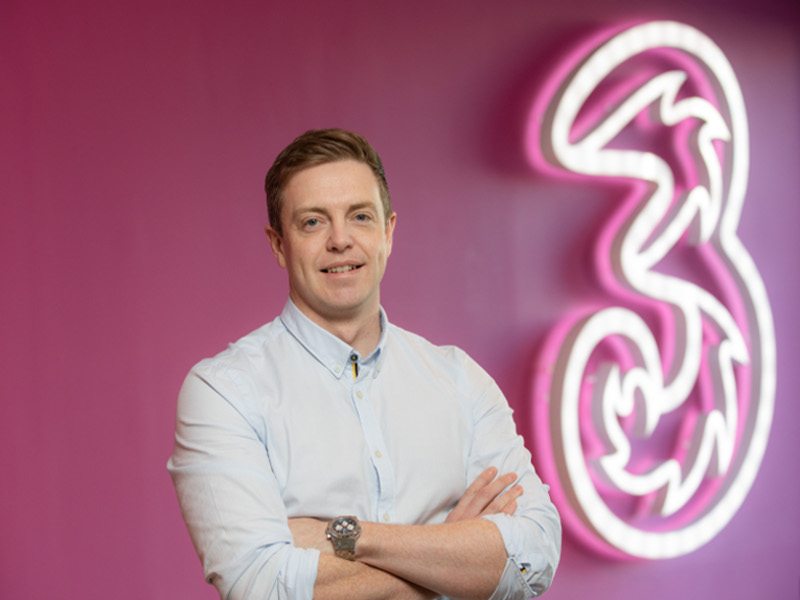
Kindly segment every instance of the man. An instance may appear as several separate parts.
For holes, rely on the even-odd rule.
[[[560,522],[545,488],[535,473],[501,392],[489,376],[460,349],[436,346],[389,323],[380,305],[380,284],[391,249],[396,222],[380,158],[362,137],[344,130],[319,130],[301,135],[278,156],[266,178],[270,226],[266,230],[272,250],[289,277],[290,299],[279,317],[193,368],[180,392],[175,449],[169,463],[182,511],[207,577],[224,598],[433,598],[441,595],[462,598],[525,598],[544,592],[553,577],[560,551]]]

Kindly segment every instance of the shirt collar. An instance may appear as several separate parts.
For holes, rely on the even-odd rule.
[[[312,321],[298,309],[291,299],[288,300],[280,316],[280,320],[286,328],[315,359],[319,362],[338,379],[348,370],[352,355],[358,356],[360,364],[370,363],[374,364],[373,372],[376,376],[379,370],[387,336],[388,322],[385,311],[380,307],[380,327],[381,331],[378,344],[373,352],[367,357],[360,356],[356,350],[340,339]]]

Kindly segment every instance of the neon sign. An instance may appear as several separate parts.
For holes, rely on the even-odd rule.
[[[530,159],[538,169],[582,183],[611,182],[627,194],[596,239],[595,270],[606,298],[603,304],[567,314],[550,335],[541,354],[534,384],[534,432],[538,461],[569,530],[585,544],[609,557],[659,559],[685,555],[711,540],[734,516],[752,485],[765,450],[773,413],[775,385],[775,339],[767,294],[756,267],[736,233],[747,180],[749,144],[745,106],[733,69],[719,48],[704,33],[683,24],[659,21],[636,25],[581,49],[559,69],[532,112],[525,140]]]

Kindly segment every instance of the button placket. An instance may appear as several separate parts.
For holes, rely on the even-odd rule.
[[[352,397],[361,423],[374,472],[378,480],[377,485],[378,495],[376,507],[376,514],[381,521],[390,523],[393,519],[395,496],[393,467],[387,456],[385,442],[375,413],[369,399],[369,395],[366,388],[372,382],[372,378],[366,378],[353,386]]]

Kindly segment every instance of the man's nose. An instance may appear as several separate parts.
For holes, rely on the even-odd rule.
[[[327,246],[329,251],[333,251],[340,252],[352,246],[352,239],[350,230],[346,222],[334,220],[330,228]]]

